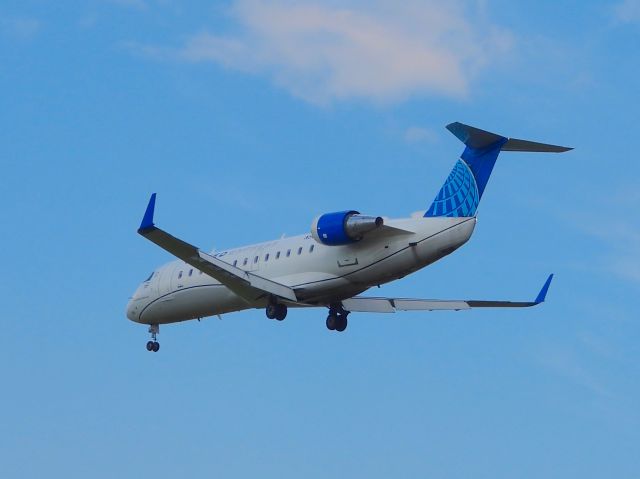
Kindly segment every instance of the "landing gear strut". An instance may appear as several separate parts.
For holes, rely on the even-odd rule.
[[[151,333],[151,340],[147,342],[146,347],[147,351],[159,352],[160,344],[156,341],[156,335],[159,334],[159,324],[153,324],[149,326],[149,333]]]
[[[326,327],[330,330],[334,330],[339,332],[343,332],[347,328],[348,322],[347,317],[349,312],[344,310],[341,306],[332,306],[329,310],[329,314],[326,320]]]
[[[276,302],[270,302],[266,308],[266,316],[270,319],[275,319],[279,321],[284,320],[287,315],[287,306]]]

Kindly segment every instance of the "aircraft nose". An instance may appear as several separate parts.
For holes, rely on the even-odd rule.
[[[135,322],[137,321],[138,309],[137,301],[135,301],[132,297],[127,304],[126,309],[126,315],[128,319]]]

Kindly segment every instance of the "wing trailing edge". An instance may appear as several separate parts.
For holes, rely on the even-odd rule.
[[[447,300],[403,298],[363,297],[354,297],[342,301],[342,306],[345,311],[354,312],[387,313],[394,313],[398,311],[415,311],[464,310],[476,308],[518,308],[535,306],[544,302],[553,277],[552,273],[547,279],[534,301],[520,301],[470,300]]]

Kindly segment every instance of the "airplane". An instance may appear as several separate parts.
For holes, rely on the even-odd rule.
[[[571,148],[506,137],[456,122],[446,126],[466,147],[427,211],[407,218],[394,219],[360,214],[356,209],[322,214],[313,219],[310,233],[217,252],[207,253],[157,227],[154,222],[156,192],[151,196],[137,233],[179,258],[155,270],[137,289],[126,306],[128,320],[148,325],[151,337],[146,346],[148,351],[158,352],[159,325],[225,314],[252,308],[265,309],[267,318],[283,321],[289,308],[320,307],[327,309],[326,326],[328,330],[342,332],[347,328],[349,313],[393,313],[399,311],[467,310],[474,308],[514,308],[535,306],[544,302],[553,276],[549,275],[534,301],[446,300],[360,296],[366,290],[407,276],[450,254],[469,240],[475,228],[477,209],[500,151],[562,153]]]

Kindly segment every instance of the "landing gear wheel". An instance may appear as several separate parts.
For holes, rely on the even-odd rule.
[[[346,314],[343,314],[339,315],[335,330],[339,332],[343,332],[347,327],[348,323]]]
[[[156,339],[156,337],[159,332],[159,324],[151,324],[149,327],[149,332],[151,335],[151,340],[147,342],[146,347],[147,351],[151,351],[156,352],[158,351],[160,346]]]
[[[266,308],[266,315],[268,319],[275,319],[277,314],[279,304],[275,303],[269,303]]]
[[[276,307],[275,319],[279,321],[281,321],[285,319],[287,315],[287,306],[283,304],[277,304]]]
[[[348,325],[347,316],[349,315],[349,311],[345,311],[340,304],[333,304],[329,309],[329,314],[326,321],[326,325],[329,330],[334,330],[340,332],[344,332]]]

